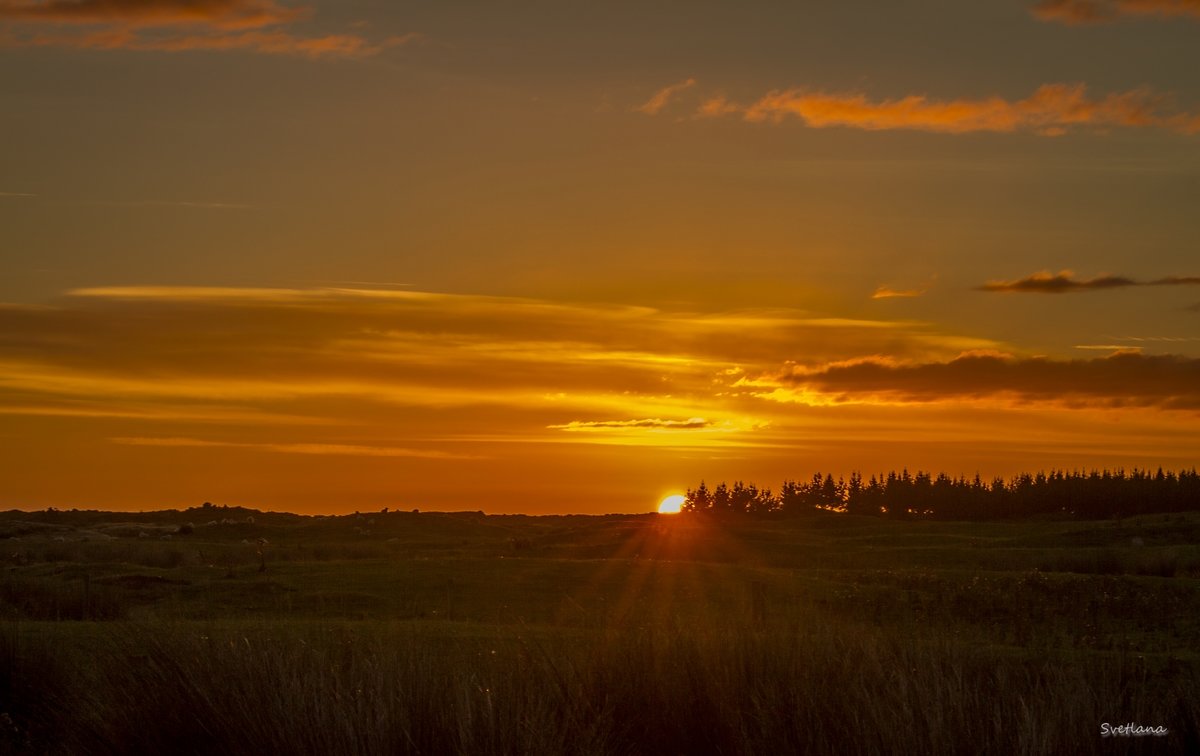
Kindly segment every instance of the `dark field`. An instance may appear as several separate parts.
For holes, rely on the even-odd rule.
[[[1200,753],[1200,515],[1187,513],[1098,521],[894,522],[825,513],[787,520],[721,522],[702,516],[535,517],[395,512],[319,518],[210,507],[159,513],[42,512],[0,514],[0,751],[62,753],[724,753]],[[1167,727],[1165,736],[1100,737],[1104,723]]]

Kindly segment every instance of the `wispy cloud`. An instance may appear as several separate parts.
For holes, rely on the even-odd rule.
[[[1142,347],[1116,344],[1081,344],[1072,346],[1074,349],[1096,351],[1108,351],[1112,352],[1129,351],[1137,352],[1142,351]]]
[[[814,407],[958,402],[1009,407],[1015,402],[1052,404],[1055,408],[1134,406],[1170,410],[1200,406],[1195,361],[1165,359],[1043,360],[995,355],[1003,344],[944,332],[928,324],[900,320],[836,318],[787,309],[700,312],[510,297],[446,294],[405,289],[176,287],[133,286],[80,289],[46,306],[0,306],[0,413],[24,423],[78,423],[121,445],[172,446],[297,455],[413,459],[505,454],[495,444],[539,442],[687,450],[787,445],[803,439]],[[1098,345],[1125,343],[1104,335]]]
[[[119,30],[78,35],[38,34],[17,40],[10,46],[29,47],[71,47],[80,49],[173,52],[196,51],[226,51],[241,50],[265,54],[295,55],[312,58],[331,57],[368,57],[408,42],[406,37],[394,37],[381,42],[372,42],[360,36],[351,34],[337,34],[309,37],[299,36],[283,31],[250,31],[234,33],[177,35],[154,37],[141,36],[135,33]]]
[[[319,283],[340,287],[345,286],[359,287],[371,289],[380,287],[395,288],[411,288],[415,284],[398,282],[384,282],[353,280],[346,280],[342,281],[324,281]]]
[[[310,35],[294,33],[289,29],[297,23],[308,20],[313,14],[311,7],[286,5],[270,0],[45,0],[0,0],[0,45],[11,47],[61,47],[82,49],[156,51],[164,52],[241,50],[265,54],[295,55],[313,58],[332,57],[366,57],[417,39],[414,33],[374,41],[353,33]]]
[[[1117,341],[1141,343],[1153,343],[1182,344],[1192,342],[1200,342],[1200,337],[1157,336],[1126,336],[1122,337],[1110,337]]]
[[[870,447],[865,463],[890,464],[897,441],[960,455],[965,438],[1047,448],[1047,427],[1067,441],[1181,459],[1195,451],[1194,410],[1200,406],[1196,360],[1128,356],[1067,360],[1000,356],[1014,347],[908,320],[842,318],[785,308],[706,311],[390,289],[129,286],[81,289],[41,305],[0,305],[0,412],[8,429],[5,457],[19,461],[3,488],[14,505],[48,489],[65,463],[125,479],[153,463],[170,474],[150,477],[147,499],[181,495],[201,501],[226,491],[293,506],[296,498],[359,503],[411,499],[461,506],[463,494],[525,508],[532,490],[557,501],[596,465],[619,464],[633,500],[678,466],[704,465],[715,456],[753,454],[794,464],[797,454],[824,454],[822,465]],[[426,462],[464,460],[430,478]],[[1107,412],[1116,407],[1138,408],[1123,415],[1118,434]],[[1127,343],[1120,335],[1096,334],[1097,346]],[[604,487],[594,506],[612,498]]]
[[[845,127],[867,130],[915,130],[954,134],[978,132],[1029,132],[1046,136],[1059,136],[1078,128],[1105,129],[1115,127],[1141,128],[1158,127],[1190,135],[1200,130],[1200,114],[1173,110],[1170,97],[1145,89],[1111,93],[1097,97],[1089,96],[1085,84],[1044,84],[1026,98],[1013,100],[997,96],[974,99],[936,99],[920,93],[893,99],[873,99],[861,92],[831,92],[800,88],[772,91],[748,105],[740,105],[720,96],[706,99],[695,113],[698,118],[737,115],[750,122],[782,123],[792,118],[811,128]],[[659,111],[642,109],[651,115]]]
[[[1130,287],[1155,286],[1179,286],[1200,285],[1200,277],[1190,276],[1170,276],[1148,281],[1140,281],[1123,276],[1104,275],[1089,279],[1077,279],[1071,270],[1064,270],[1057,273],[1042,271],[1020,279],[991,281],[975,288],[981,291],[1007,293],[1033,293],[1056,294]]]
[[[445,294],[401,289],[130,286],[77,289],[50,306],[0,306],[0,407],[27,407],[31,415],[130,422],[202,423],[210,409],[230,427],[264,429],[310,417],[314,423],[379,429],[399,422],[410,432],[450,439],[489,433],[523,441],[578,430],[577,441],[601,443],[618,434],[624,442],[682,443],[702,430],[722,437],[759,432],[763,422],[754,409],[762,404],[733,386],[747,368],[762,372],[790,355],[817,362],[881,352],[917,359],[948,357],[967,349],[995,346],[987,340],[944,333],[928,324],[907,321],[833,318],[787,309],[700,312],[508,297]],[[120,437],[148,437],[153,434],[125,432]]]
[[[251,205],[238,203],[215,201],[192,201],[184,200],[180,201],[158,200],[105,200],[88,202],[85,204],[116,207],[172,207],[198,209],[231,210],[248,210],[255,208]]]
[[[1032,15],[1044,21],[1078,25],[1109,22],[1125,17],[1151,16],[1200,18],[1200,0],[1042,0],[1031,7]]]
[[[0,198],[30,198],[38,196],[30,193],[13,192],[0,192]]]
[[[665,108],[676,95],[693,87],[697,82],[693,77],[665,87],[656,92],[652,97],[643,104],[634,109],[648,115],[656,115]]]
[[[730,101],[723,95],[718,95],[704,100],[696,112],[696,117],[701,118],[710,118],[723,116],[738,113],[743,111],[742,107]]]
[[[922,288],[918,289],[895,289],[885,285],[880,285],[873,293],[871,297],[873,299],[908,298],[914,298],[922,296],[926,293],[926,289]]]
[[[646,418],[644,419],[597,421],[573,421],[563,424],[558,424],[547,426],[551,429],[571,431],[611,430],[642,429],[683,430],[691,430],[709,428],[714,424],[705,418],[691,418],[684,420],[665,420],[658,418]]]
[[[118,444],[140,446],[208,448],[230,448],[280,453],[325,456],[400,457],[426,459],[472,459],[473,455],[464,455],[435,450],[398,447],[331,443],[256,443],[202,439],[182,437],[113,437],[108,440]]]
[[[160,423],[187,423],[248,426],[281,425],[321,425],[330,423],[329,418],[309,417],[245,408],[214,406],[188,406],[184,405],[123,403],[119,405],[105,403],[102,398],[98,401],[83,401],[68,399],[57,404],[39,404],[33,403],[0,405],[0,414],[5,415],[91,419],[103,419],[107,418]]]

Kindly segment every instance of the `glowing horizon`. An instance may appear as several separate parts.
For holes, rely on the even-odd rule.
[[[646,512],[657,493],[724,479],[776,486],[785,478],[905,469],[990,477],[1057,468],[1191,468],[1200,463],[1200,272],[1195,259],[1200,91],[1174,52],[1196,31],[1197,14],[1113,4],[1018,3],[956,7],[924,2],[893,7],[694,4],[680,9],[623,4],[546,15],[530,8],[350,7],[278,2],[0,2],[0,83],[9,104],[9,153],[0,165],[0,222],[5,230],[0,302],[0,507],[149,509],[212,502],[307,512],[408,508],[528,512]],[[1025,64],[1011,66],[1012,44],[1021,43]]]

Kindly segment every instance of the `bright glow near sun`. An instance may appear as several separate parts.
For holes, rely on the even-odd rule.
[[[684,495],[675,494],[665,497],[661,502],[658,508],[658,513],[667,514],[675,514],[680,513],[682,506],[687,499]]]

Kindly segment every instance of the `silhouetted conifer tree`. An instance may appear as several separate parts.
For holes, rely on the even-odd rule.
[[[886,516],[895,518],[988,519],[1048,515],[1106,518],[1158,512],[1174,512],[1200,509],[1200,474],[1194,469],[1175,472],[1159,469],[1153,474],[1141,469],[1090,472],[1057,470],[1020,474],[1007,481],[998,477],[987,483],[977,474],[970,480],[920,471],[914,476],[906,469],[881,476],[873,475],[866,483],[857,471],[846,480],[816,473],[807,484],[785,479],[777,497],[771,490],[737,480],[731,488],[722,483],[710,491],[705,483],[687,493],[684,512],[737,516],[794,516],[830,510],[866,516]]]

